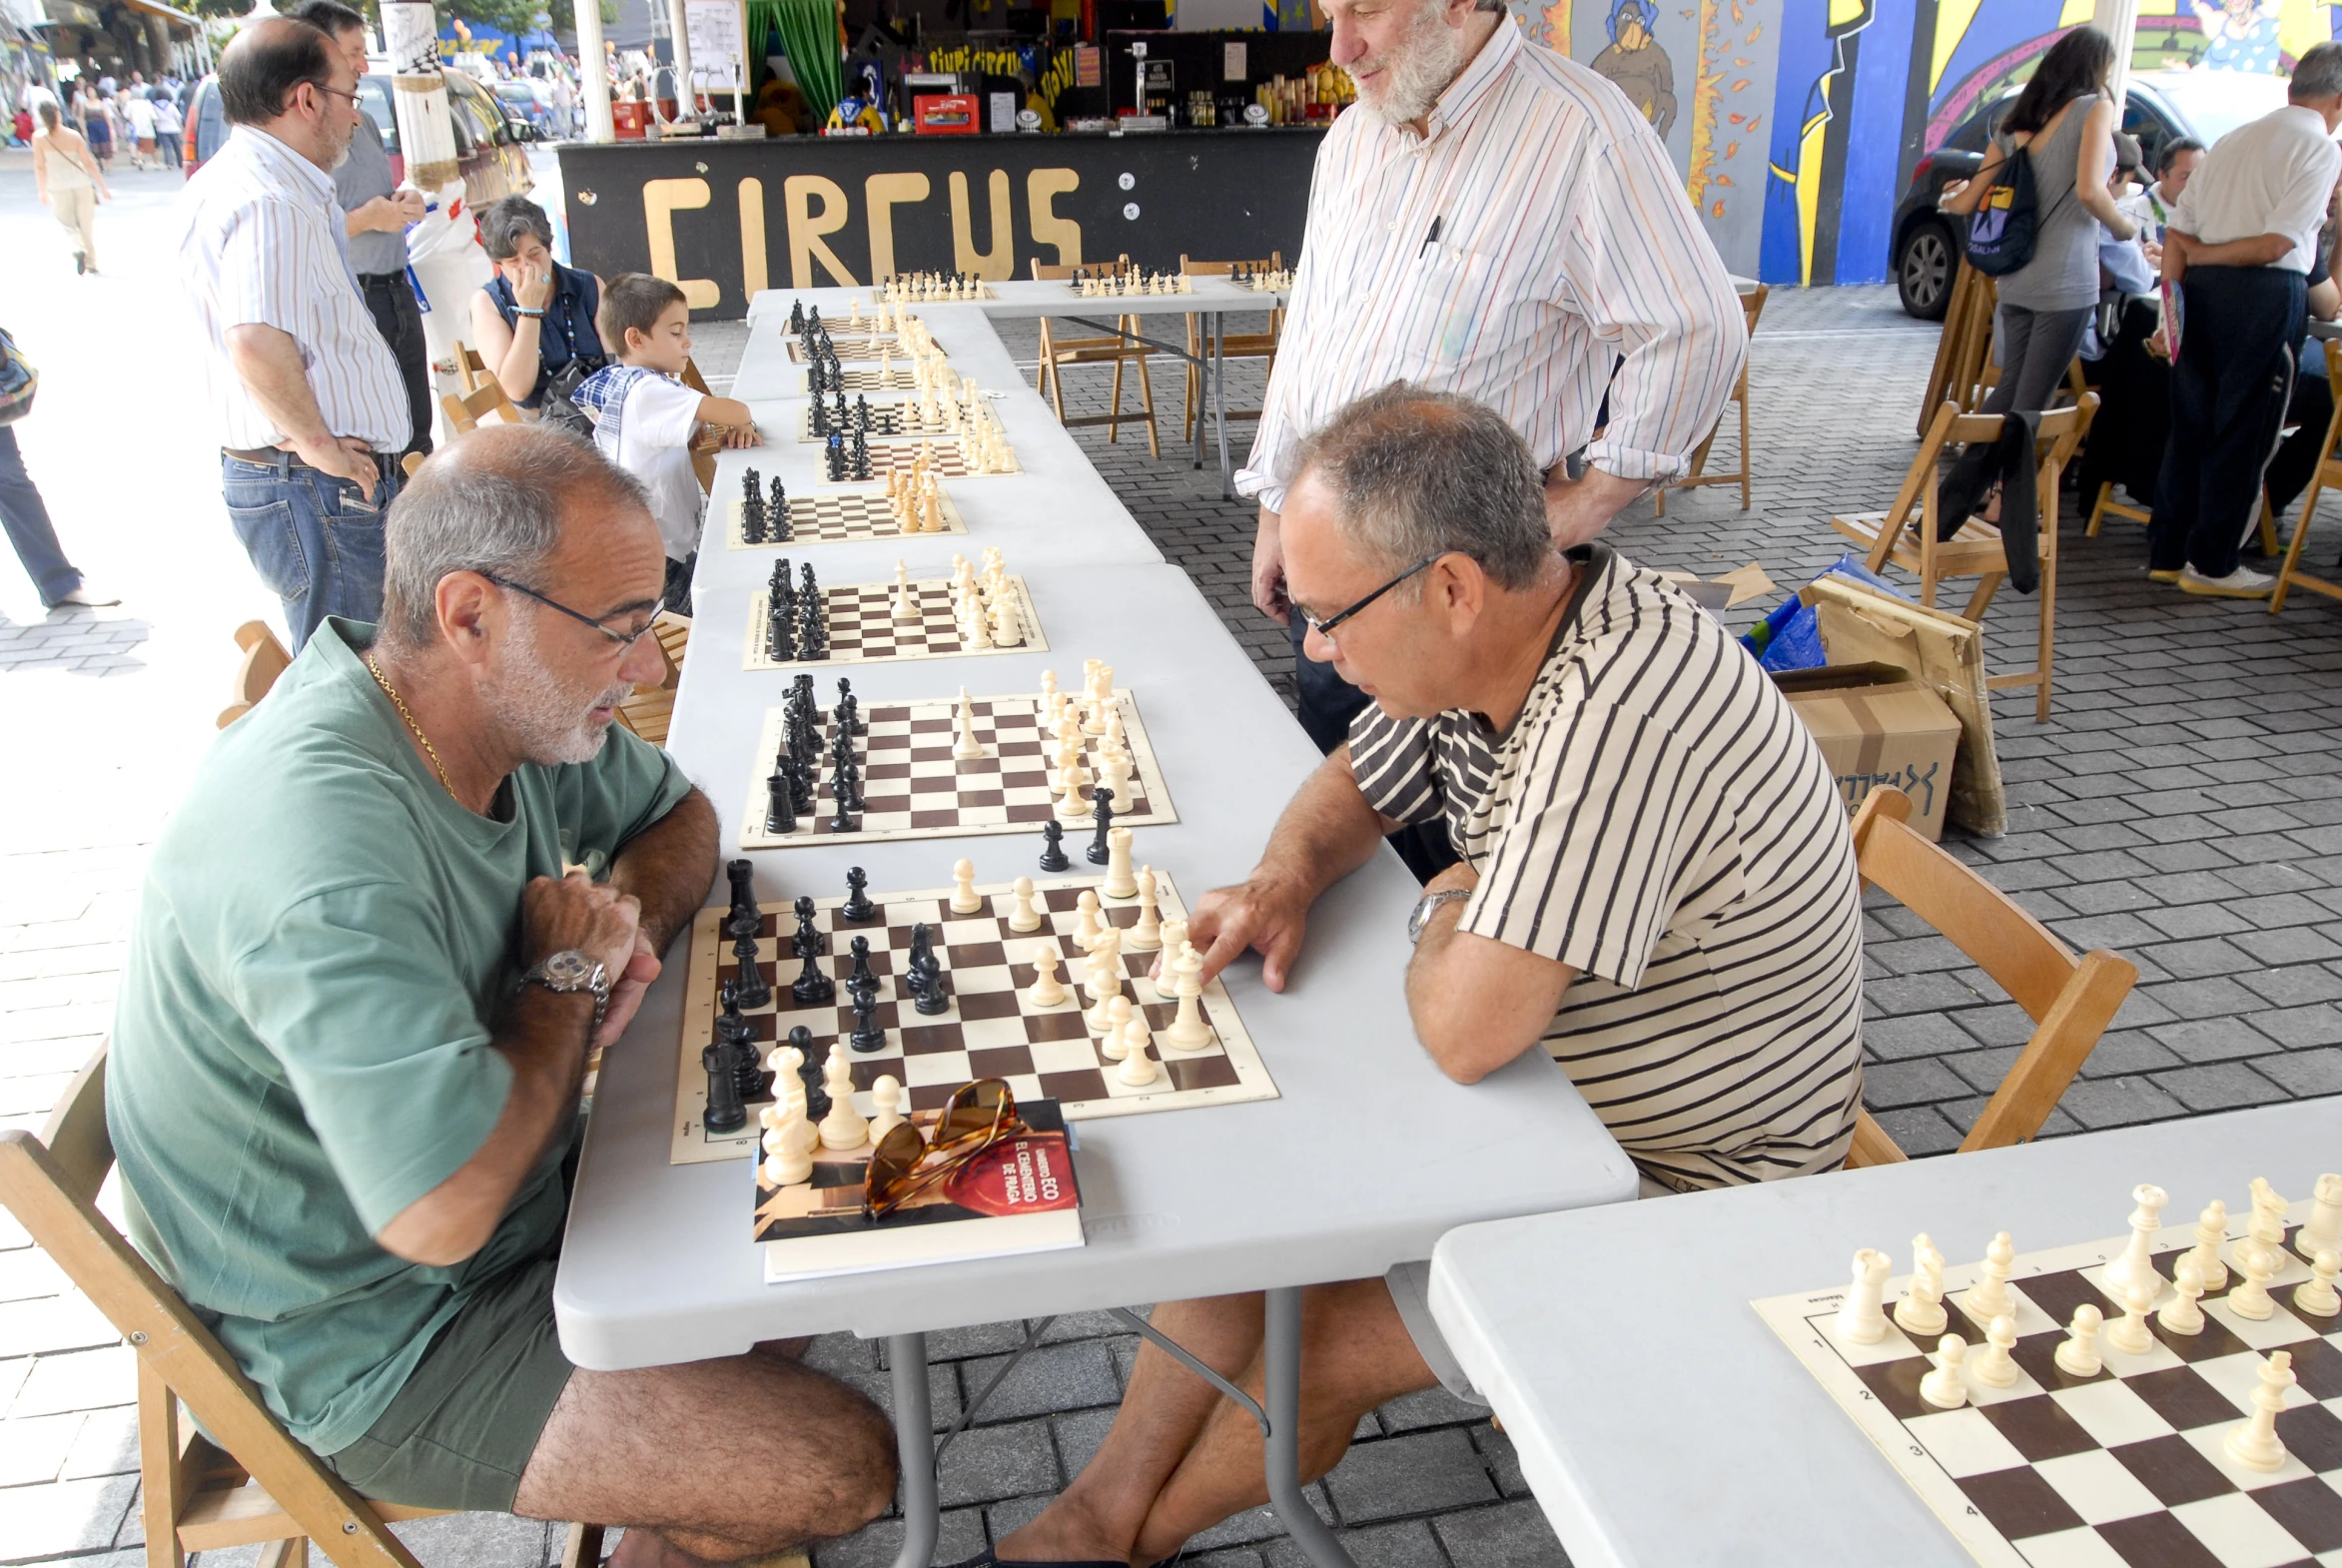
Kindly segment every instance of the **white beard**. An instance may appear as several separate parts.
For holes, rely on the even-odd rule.
[[[607,738],[608,725],[595,726],[591,719],[591,709],[616,702],[632,692],[631,683],[622,683],[581,699],[541,657],[529,612],[510,618],[505,662],[506,676],[493,698],[496,719],[521,756],[544,767],[586,762],[599,754]]]
[[[1391,127],[1406,126],[1425,117],[1438,98],[1467,65],[1464,31],[1447,25],[1439,0],[1419,0],[1418,8],[1400,41],[1386,52],[1384,60],[1370,63],[1382,67],[1389,78],[1377,101],[1361,90],[1361,98],[1368,110]]]

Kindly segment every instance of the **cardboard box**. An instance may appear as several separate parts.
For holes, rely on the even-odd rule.
[[[1783,682],[1793,708],[1811,731],[1835,777],[1851,814],[1875,788],[1901,788],[1914,802],[1910,826],[1931,840],[1940,839],[1950,798],[1954,755],[1960,739],[1961,722],[1929,684],[1914,680],[1879,681],[1877,667],[1842,667],[1796,672],[1800,679]]]
[[[982,128],[979,119],[979,100],[975,95],[963,94],[936,95],[920,94],[913,97],[914,133],[926,135],[943,134],[966,135],[980,134]]]

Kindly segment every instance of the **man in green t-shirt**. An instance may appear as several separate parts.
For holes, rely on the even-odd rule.
[[[887,1507],[895,1480],[892,1434],[868,1399],[769,1346],[723,1360],[613,1374],[573,1369],[559,1352],[551,1299],[586,1055],[622,1035],[669,942],[706,898],[718,861],[715,813],[664,753],[613,725],[618,700],[663,672],[651,627],[664,579],[663,548],[640,485],[574,438],[537,426],[490,426],[458,439],[420,469],[389,515],[383,626],[329,619],[264,702],[221,737],[153,854],[118,1010],[107,1110],[139,1246],[215,1330],[291,1430],[363,1493],[388,1501],[624,1525],[621,1568],[736,1560],[855,1530]]]

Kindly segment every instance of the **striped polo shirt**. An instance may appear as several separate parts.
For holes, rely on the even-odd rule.
[[[1522,436],[1541,469],[1584,445],[1593,464],[1630,480],[1678,477],[1719,416],[1747,352],[1745,320],[1730,278],[1656,132],[1621,90],[1583,65],[1526,41],[1509,15],[1432,106],[1423,137],[1354,105],[1339,115],[1316,155],[1300,262],[1254,444],[1236,481],[1238,491],[1280,511],[1297,443],[1354,398],[1402,378],[1489,404]],[[1609,423],[1596,439],[1597,414],[1608,392]]]
[[[1502,734],[1463,709],[1402,721],[1370,705],[1353,723],[1349,750],[1360,790],[1377,812],[1405,824],[1444,818],[1455,848],[1481,875],[1458,929],[1550,958],[1579,971],[1542,1042],[1642,1171],[1678,1190],[1741,1183],[1835,1168],[1845,1160],[1860,1103],[1862,984],[1860,885],[1847,815],[1831,771],[1784,696],[1720,625],[1667,581],[1595,543],[1568,552],[1580,573],[1548,656],[1514,725]]]

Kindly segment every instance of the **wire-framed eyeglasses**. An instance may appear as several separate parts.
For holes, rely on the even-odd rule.
[[[524,595],[592,628],[623,650],[628,650],[653,629],[660,614],[665,610],[666,602],[663,597],[651,607],[642,625],[630,633],[617,630],[526,585],[491,572],[481,572],[482,576],[498,586]]]
[[[1441,551],[1427,556],[1342,610],[1323,620],[1305,610],[1297,610],[1309,628],[1321,637],[1330,638],[1334,629],[1359,613],[1402,583],[1418,574],[1447,552]]]

